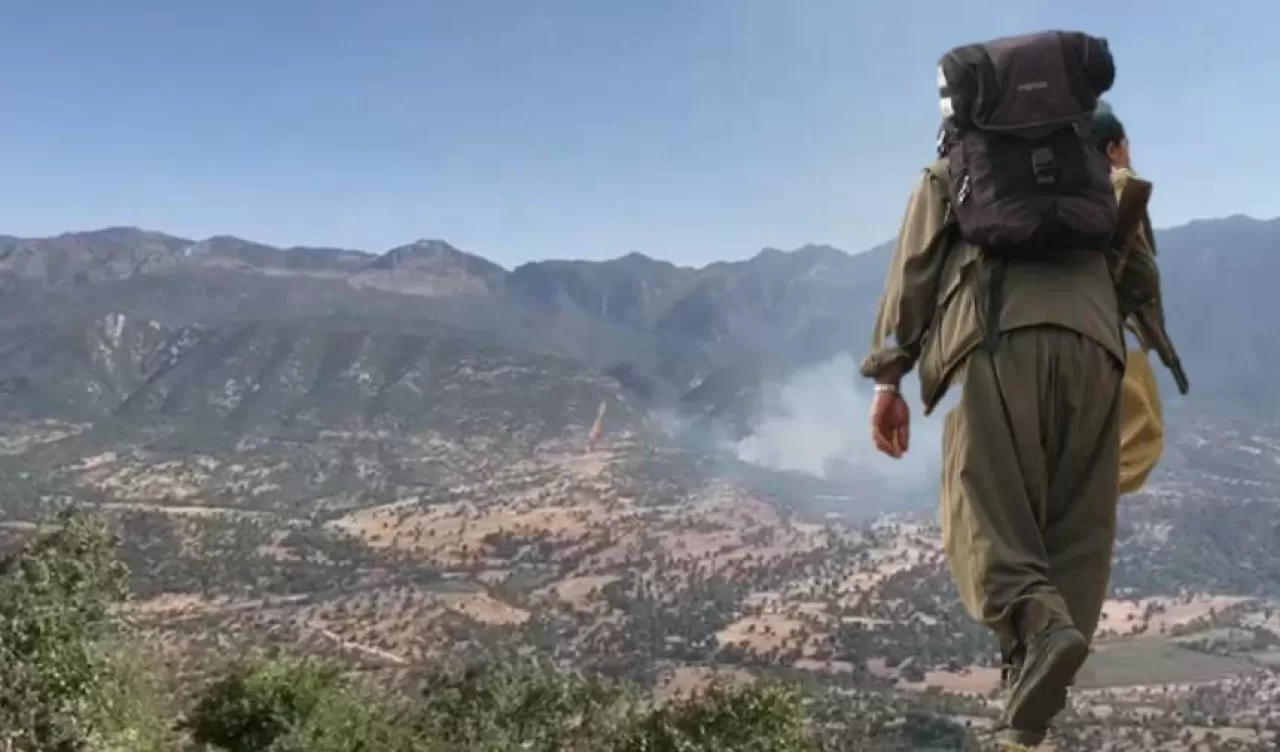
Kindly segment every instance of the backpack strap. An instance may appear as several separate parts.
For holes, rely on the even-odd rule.
[[[949,192],[945,189],[950,180],[950,165],[945,153],[945,133],[940,132],[938,145],[939,157],[926,170],[931,177],[941,182],[944,187],[943,194],[949,196]],[[945,202],[943,224],[939,234],[944,230],[951,231],[959,227],[955,216],[951,202],[949,198]]]
[[[990,257],[983,254],[980,260],[980,271],[986,275],[981,286],[985,293],[986,305],[984,313],[981,317],[983,329],[983,348],[990,353],[994,353],[998,347],[1000,334],[999,321],[1003,300],[1002,296],[1005,270],[1004,259]],[[951,135],[950,129],[945,124],[938,133],[937,148],[939,158],[927,169],[931,176],[946,183],[950,180],[950,165],[946,155],[949,150]],[[934,242],[943,242],[958,234],[959,225],[949,200],[946,205],[943,227]]]
[[[983,319],[983,347],[989,353],[995,353],[998,348],[1000,335],[999,319],[1003,302],[1003,288],[1006,265],[1003,258],[982,258],[982,265],[985,276],[986,310]]]
[[[1154,250],[1154,241],[1147,219],[1147,209],[1152,190],[1152,183],[1135,176],[1127,176],[1124,180],[1118,200],[1117,221],[1112,244],[1118,258],[1114,277],[1118,283],[1128,262],[1128,242],[1135,232],[1141,229]]]

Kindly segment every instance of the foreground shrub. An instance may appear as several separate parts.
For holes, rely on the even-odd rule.
[[[103,683],[94,701],[95,711],[91,721],[93,730],[88,748],[94,752],[174,752],[182,748],[180,737],[175,728],[175,720],[179,717],[180,707],[172,678],[163,671],[160,657],[142,636],[126,631],[116,638],[99,645],[103,652],[108,680]]]
[[[126,570],[116,557],[113,537],[101,522],[86,515],[66,511],[58,517],[20,551],[0,561],[0,743],[0,748],[24,752],[70,752],[82,748],[94,732],[94,720],[100,717],[96,705],[104,687],[109,685],[109,660],[99,645],[115,630],[114,608],[126,598]]]
[[[534,665],[512,666],[493,664],[473,666],[461,671],[436,670],[421,678],[421,700],[416,713],[416,727],[451,749],[495,751],[526,750],[533,752],[605,750],[642,717],[643,710],[634,695],[617,686],[572,676]]]
[[[640,692],[535,666],[478,666],[459,671],[435,671],[421,678],[419,697],[407,706],[364,690],[331,667],[320,664],[277,657],[243,663],[209,687],[186,722],[195,740],[231,752],[599,752],[796,752],[809,749],[799,698],[790,690],[770,685],[716,687],[687,702],[656,707]]]
[[[688,749],[703,752],[798,752],[811,749],[800,696],[791,688],[770,684],[747,686],[713,685],[690,702],[668,705],[652,713],[620,748],[620,752],[683,752]]]

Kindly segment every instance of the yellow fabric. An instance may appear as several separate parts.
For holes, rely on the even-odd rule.
[[[1161,457],[1164,445],[1164,431],[1162,410],[1157,383],[1146,352],[1140,349],[1128,349],[1126,367],[1122,385],[1120,443],[1120,493],[1125,494],[1140,490]]]
[[[1164,445],[1164,431],[1162,410],[1158,388],[1147,354],[1150,344],[1133,331],[1142,343],[1142,349],[1128,349],[1126,356],[1126,370],[1122,384],[1121,408],[1120,493],[1125,494],[1140,491],[1161,457]],[[1126,256],[1131,261],[1126,268],[1130,275],[1138,275],[1140,289],[1156,289],[1158,298],[1159,282],[1154,260],[1154,247],[1149,228],[1149,220],[1143,220],[1143,231],[1133,238],[1134,245]],[[1137,176],[1130,168],[1117,168],[1112,171],[1112,181],[1118,201],[1129,179]]]

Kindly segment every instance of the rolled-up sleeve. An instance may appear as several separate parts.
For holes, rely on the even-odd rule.
[[[938,242],[946,221],[946,187],[933,169],[924,171],[910,198],[893,254],[875,322],[870,353],[862,361],[860,369],[863,377],[875,379],[892,367],[899,367],[904,375],[913,368],[920,355],[923,340],[933,321],[946,244]]]

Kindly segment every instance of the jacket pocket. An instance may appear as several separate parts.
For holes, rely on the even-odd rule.
[[[975,257],[956,258],[953,266],[947,269],[936,299],[932,323],[923,344],[920,371],[922,395],[926,408],[931,410],[945,391],[948,372],[955,364],[951,362],[967,335],[966,330],[973,326],[972,313],[951,308],[973,300],[973,296],[964,294],[974,267]],[[954,252],[962,253],[967,250],[963,245]]]

